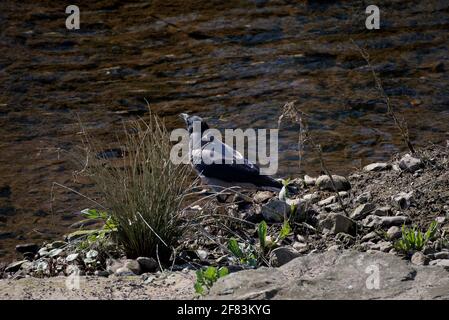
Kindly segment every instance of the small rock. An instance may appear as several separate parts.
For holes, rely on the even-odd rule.
[[[362,237],[361,241],[364,242],[372,240],[378,238],[378,234],[374,231],[371,232]]]
[[[391,212],[391,207],[389,206],[384,206],[382,207],[376,208],[372,213],[372,215],[381,216],[388,216]]]
[[[317,204],[320,206],[327,206],[337,201],[336,196],[331,196],[327,198],[318,202]]]
[[[306,243],[300,242],[294,242],[292,247],[300,253],[305,253],[308,249],[308,245]]]
[[[373,171],[377,172],[378,171],[390,170],[392,167],[390,164],[386,163],[373,163],[368,165],[363,168],[364,171],[372,172]]]
[[[363,193],[356,197],[354,201],[361,204],[365,203],[371,200],[372,198],[371,192],[368,191],[368,192]]]
[[[195,251],[199,259],[203,261],[207,259],[208,253],[206,250],[202,250],[200,249]]]
[[[327,247],[327,251],[338,251],[340,248],[340,246],[336,244],[334,245],[333,245],[328,248]]]
[[[254,196],[253,198],[256,203],[263,203],[274,197],[274,193],[269,191],[258,191]]]
[[[364,218],[375,209],[375,205],[371,203],[366,203],[359,206],[354,210],[350,216],[350,218],[354,219],[355,220],[359,220]]]
[[[318,193],[316,192],[313,193],[304,195],[302,198],[303,201],[312,203],[313,204],[319,201],[320,197]]]
[[[281,247],[276,249],[275,249],[271,252],[270,257],[270,265],[274,267],[278,267],[283,265],[287,263],[297,257],[301,254],[294,249],[290,247]]]
[[[49,253],[47,249],[47,248],[44,247],[42,248],[38,251],[38,255],[41,257],[44,257],[48,255]]]
[[[118,276],[134,276],[135,274],[129,269],[125,267],[121,267],[119,268],[115,271],[115,275]]]
[[[29,244],[21,244],[16,246],[15,248],[17,252],[24,254],[22,253],[30,252],[34,254],[35,254],[39,251],[39,247],[37,244],[31,243],[27,243]]]
[[[23,264],[29,262],[26,260],[22,260],[20,261],[16,261],[10,264],[5,268],[5,272],[15,272],[19,270]]]
[[[78,253],[74,253],[72,254],[71,254],[66,257],[66,261],[69,262],[75,261],[78,257],[79,255]]]
[[[308,176],[309,175],[305,175],[304,178],[304,184],[307,186],[313,186],[316,184],[316,180],[318,179]]]
[[[402,233],[401,229],[397,226],[391,226],[387,231],[387,235],[388,239],[392,240],[397,239],[401,237]]]
[[[399,162],[399,166],[403,171],[412,172],[412,173],[419,169],[421,166],[421,160],[417,158],[413,157],[409,154],[406,154]]]
[[[405,209],[409,208],[413,200],[413,191],[411,191],[408,193],[402,192],[392,197],[393,203],[401,209],[405,210]]]
[[[123,265],[124,268],[131,270],[134,274],[138,275],[142,273],[142,270],[139,262],[137,262],[137,260],[130,259],[126,259]]]
[[[286,202],[275,199],[271,199],[269,202],[261,207],[261,213],[265,220],[265,221],[270,222],[283,222],[284,220],[284,216],[288,215],[290,211],[290,207]]]
[[[439,266],[449,267],[449,259],[436,259],[438,260],[433,260],[429,263],[430,265]]]
[[[154,272],[157,270],[158,266],[158,264],[156,260],[152,258],[148,257],[138,257],[136,260],[139,264],[142,270],[142,272]]]
[[[353,220],[340,213],[330,213],[324,220],[320,221],[319,225],[321,229],[322,229],[324,233],[331,232],[329,233],[337,234],[341,232],[350,234],[354,233],[356,224]]]
[[[449,252],[445,251],[441,251],[443,252],[438,252],[434,254],[435,259],[449,259]]]
[[[123,264],[120,260],[112,259],[107,259],[106,262],[106,269],[110,274],[114,274],[117,270],[123,266]]]
[[[110,275],[108,271],[102,270],[96,270],[94,273],[95,276],[104,277],[108,277]]]
[[[60,256],[63,251],[62,249],[54,249],[50,251],[49,250],[48,255],[50,257],[56,257]]]
[[[368,215],[362,222],[362,224],[366,227],[382,227],[384,228],[392,226],[400,226],[408,222],[408,218],[404,216],[391,216],[393,217],[388,216],[384,217],[371,215]]]
[[[421,252],[416,252],[412,255],[411,260],[411,262],[416,265],[427,265],[429,261],[428,257]]]
[[[332,178],[335,184],[335,186],[337,190],[336,191],[345,191],[350,190],[351,186],[349,182],[345,177],[337,175],[332,175]],[[332,183],[330,177],[327,175],[323,175],[319,177],[318,177],[316,181],[316,184],[319,189],[324,190],[335,191]]]
[[[298,242],[302,242],[305,243],[306,241],[306,240],[303,235],[298,234],[296,237],[296,240],[297,238]]]

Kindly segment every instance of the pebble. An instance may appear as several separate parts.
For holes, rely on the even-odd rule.
[[[301,242],[294,242],[292,247],[300,253],[305,253],[308,249],[308,244]]]
[[[313,204],[318,202],[320,198],[319,194],[316,192],[313,193],[304,195],[302,198],[303,201],[312,203]]]
[[[391,240],[397,239],[401,237],[402,236],[402,232],[400,228],[397,226],[391,226],[387,231],[387,237]]]
[[[404,171],[410,172],[412,173],[416,171],[420,168],[422,164],[420,159],[414,157],[409,154],[406,154],[399,162],[399,167]]]
[[[129,269],[125,267],[121,267],[119,268],[115,271],[115,275],[118,276],[134,276],[135,274]]]
[[[372,172],[373,171],[377,172],[378,171],[390,170],[392,167],[390,164],[386,163],[373,163],[368,165],[363,168],[364,171]]]
[[[362,204],[367,202],[371,200],[372,198],[371,192],[367,191],[369,192],[365,192],[356,197],[354,201],[355,203],[359,203]]]
[[[449,267],[449,259],[436,259],[438,260],[434,260],[430,261],[429,265],[438,266],[440,266]]]
[[[353,220],[340,213],[330,213],[325,219],[319,222],[320,227],[324,233],[329,233],[337,234],[341,232],[346,233],[354,233],[356,224]]]
[[[364,242],[375,239],[379,236],[378,235],[375,231],[371,231],[373,232],[370,232],[364,236],[362,237],[361,241]]]
[[[393,203],[398,207],[401,209],[405,210],[405,209],[409,208],[413,200],[413,191],[408,192],[410,193],[402,192],[400,192],[400,193],[392,197]]]
[[[78,253],[74,253],[72,254],[71,254],[66,257],[66,261],[69,262],[75,261],[78,257],[79,255]]]
[[[449,259],[449,252],[445,251],[443,251],[441,252],[435,253],[434,255],[435,259]]]
[[[416,252],[412,255],[411,260],[411,262],[416,265],[427,265],[429,261],[428,257],[421,252]]]
[[[270,255],[270,265],[274,267],[278,267],[283,265],[287,263],[300,255],[300,253],[296,250],[291,247],[281,247],[273,250]]]
[[[290,207],[286,202],[275,199],[271,199],[269,202],[261,207],[261,213],[266,222],[283,222],[284,220],[284,216],[289,214],[290,210]]]
[[[304,184],[307,186],[313,186],[316,184],[316,180],[318,179],[308,176],[309,175],[305,175],[304,178]]]
[[[374,204],[370,203],[367,203],[359,205],[355,210],[354,210],[350,216],[350,218],[354,219],[355,220],[360,220],[364,218],[369,214],[376,208]]]
[[[393,217],[388,216],[384,217],[371,215],[368,215],[362,222],[362,224],[366,227],[385,227],[396,226],[400,226],[408,222],[408,218],[404,216],[391,216]]]
[[[351,186],[349,182],[345,177],[337,175],[332,175],[332,179],[334,180],[335,186],[337,190],[336,191],[345,191],[350,190]],[[319,177],[318,177],[316,181],[316,186],[320,189],[322,190],[335,191],[331,180],[328,175],[323,175]]]
[[[391,207],[389,206],[384,206],[382,207],[376,208],[372,213],[373,215],[380,216],[388,216],[391,212]]]
[[[327,198],[318,202],[317,204],[320,206],[325,206],[329,205],[333,203],[337,200],[336,197],[337,196],[331,196]]]
[[[136,260],[139,264],[143,272],[153,272],[157,270],[158,266],[158,264],[156,260],[152,258],[148,257],[138,257]]]
[[[260,191],[256,193],[253,198],[256,203],[263,203],[270,199],[274,197],[274,193],[269,191]]]
[[[132,272],[137,275],[141,274],[142,273],[142,269],[139,262],[137,262],[137,260],[130,259],[126,259],[124,262],[123,267],[130,270]]]

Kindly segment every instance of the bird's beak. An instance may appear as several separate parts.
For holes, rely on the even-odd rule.
[[[178,116],[181,118],[187,123],[187,119],[189,118],[189,115],[185,113],[182,113]]]

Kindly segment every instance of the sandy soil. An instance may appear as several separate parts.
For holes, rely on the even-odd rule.
[[[50,278],[41,279],[37,278],[24,278],[16,280],[4,279],[0,280],[0,299],[3,300],[56,300],[102,300],[117,299],[122,300],[127,299],[138,300],[151,299],[149,300],[164,299],[191,299],[195,297],[195,293],[193,287],[195,276],[193,272],[174,272],[154,279],[153,281],[144,281],[141,276],[123,277],[79,277],[79,288],[76,288],[74,281],[70,281],[70,278],[61,276]]]

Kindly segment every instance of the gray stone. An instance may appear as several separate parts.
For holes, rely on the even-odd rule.
[[[399,162],[399,166],[403,171],[412,172],[412,173],[416,171],[421,167],[422,163],[420,159],[413,157],[409,154],[406,154]]]
[[[385,163],[373,163],[364,167],[363,170],[366,171],[370,172],[371,171],[380,171],[389,170],[392,168],[391,164]]]
[[[275,199],[271,199],[268,203],[263,205],[261,208],[261,213],[266,222],[283,222],[284,220],[284,216],[288,215],[290,211],[290,207],[286,202]]]
[[[256,270],[247,270],[233,273],[218,280],[211,289],[208,299],[244,300],[255,299],[284,299],[303,300],[320,299],[341,300],[417,299],[449,299],[449,281],[448,272],[443,268],[428,266],[417,266],[395,255],[375,251],[371,253],[351,251],[331,251],[319,254],[312,254],[301,256],[278,268],[260,268]],[[369,280],[369,276],[374,274],[377,269],[380,276],[379,285]]]
[[[387,216],[386,217],[380,216],[368,215],[362,222],[362,224],[366,227],[382,227],[384,228],[392,226],[400,226],[408,222],[408,218],[404,216],[391,216],[393,217]]]
[[[401,209],[405,210],[405,209],[409,208],[413,200],[413,191],[412,191],[408,193],[402,192],[392,197],[393,203],[398,207]]]
[[[49,251],[48,256],[54,258],[55,258],[59,256],[63,253],[63,250],[61,249],[53,249]]]
[[[313,204],[318,202],[320,198],[319,194],[316,192],[313,193],[304,195],[302,198],[303,201],[312,203]]]
[[[142,273],[142,269],[139,262],[136,260],[130,259],[126,259],[124,262],[123,267],[130,270],[132,272],[137,275],[139,275]]]
[[[331,196],[327,198],[318,202],[317,204],[320,206],[327,206],[331,204],[336,202],[337,200],[336,196]]]
[[[372,197],[371,192],[367,191],[369,192],[365,192],[356,197],[354,200],[355,203],[361,203],[359,204],[367,203],[365,202],[371,201]]]
[[[381,241],[375,244],[371,245],[370,249],[373,250],[378,250],[383,252],[387,252],[393,248],[392,244],[390,242],[386,241]]]
[[[438,266],[449,267],[449,259],[436,259],[438,260],[434,260],[430,261],[429,265],[434,266]]]
[[[153,272],[157,270],[158,266],[158,264],[156,260],[152,258],[148,257],[139,257],[135,260],[140,264],[140,266],[143,272]]]
[[[333,245],[328,248],[327,247],[327,251],[336,251],[340,250],[340,246],[336,244],[334,245]]]
[[[283,265],[289,262],[300,255],[300,253],[291,247],[281,247],[274,249],[270,254],[270,265],[274,267],[278,267]]]
[[[359,220],[364,218],[373,211],[374,211],[375,207],[375,205],[371,203],[366,203],[359,206],[354,210],[350,216],[351,218],[355,220]]]
[[[372,213],[372,215],[381,216],[388,216],[391,212],[391,207],[389,206],[384,206],[382,207],[376,208]]]
[[[316,181],[316,186],[320,189],[322,190],[335,191],[331,181],[330,177],[327,175],[323,175],[319,177],[318,177]],[[335,186],[337,190],[336,191],[345,191],[350,190],[351,186],[349,182],[345,177],[336,175],[332,175],[333,181],[334,179]]]
[[[308,251],[308,244],[301,242],[294,242],[292,247],[300,253],[304,253]]]
[[[318,179],[308,176],[309,175],[305,175],[304,178],[304,184],[307,186],[313,186],[316,184],[316,180]]]
[[[106,262],[106,269],[110,274],[114,274],[119,268],[123,267],[123,262],[119,260],[115,259],[107,259]]]
[[[35,254],[39,251],[39,247],[37,244],[31,243],[27,243],[29,244],[22,244],[18,245],[15,247],[16,251],[23,254],[29,252]]]
[[[76,260],[78,258],[79,254],[78,253],[75,253],[71,254],[66,257],[66,261],[68,262],[72,262]]]
[[[441,251],[443,252],[438,252],[434,254],[434,258],[437,259],[449,259],[449,252],[445,251]]]
[[[401,237],[402,233],[401,229],[397,226],[391,226],[387,231],[387,235],[388,239],[393,240],[397,239]]]
[[[48,255],[49,254],[48,250],[44,247],[42,248],[38,251],[38,253],[40,257],[44,257]]]
[[[324,233],[329,233],[337,234],[341,232],[351,234],[355,232],[356,222],[351,219],[340,213],[330,213],[325,219],[319,222],[319,226]]]
[[[263,203],[274,197],[274,193],[269,191],[258,191],[254,196],[253,198],[256,203]]]
[[[129,269],[125,267],[122,267],[120,268],[115,271],[115,275],[118,276],[132,276],[137,275],[134,273]]]
[[[411,262],[416,265],[427,265],[429,261],[428,257],[421,252],[416,252],[412,255],[411,260]]]
[[[377,233],[375,231],[371,231],[373,232],[370,232],[364,236],[362,237],[361,241],[364,242],[369,241],[375,239],[379,237]]]

